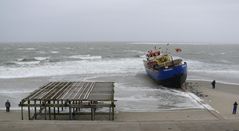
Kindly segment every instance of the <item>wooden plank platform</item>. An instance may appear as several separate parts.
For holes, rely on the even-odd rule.
[[[115,108],[114,99],[114,82],[49,82],[38,89],[34,91],[29,95],[23,99],[21,101],[19,105],[23,113],[23,107],[28,107],[28,116],[29,120],[32,119],[37,119],[37,116],[42,116],[44,110],[44,115],[45,119],[50,118],[53,113],[54,119],[61,113],[66,112],[62,109],[68,108],[69,115],[69,119],[72,119],[72,114],[79,114],[80,109],[85,108],[91,108],[91,119],[94,120],[97,107],[98,108],[102,108],[106,107],[109,108],[109,119],[114,120],[114,106]],[[34,107],[34,114],[31,118],[31,107]],[[23,114],[22,117],[23,120]]]

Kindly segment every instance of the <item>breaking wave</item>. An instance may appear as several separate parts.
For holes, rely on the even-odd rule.
[[[27,77],[48,76],[60,75],[79,74],[87,74],[116,73],[135,73],[144,72],[143,62],[144,56],[141,56],[129,58],[102,58],[102,56],[86,55],[74,55],[70,56],[66,56],[64,60],[60,59],[56,59],[45,57],[23,58],[13,62],[7,62],[4,66],[0,66],[0,78],[14,78]],[[239,70],[237,69],[237,65],[220,64],[210,63],[203,62],[194,60],[184,59],[188,65],[188,79],[216,79],[219,81],[223,81],[233,83],[238,83],[239,75]],[[11,66],[16,65],[18,66]]]
[[[51,63],[41,64],[37,66],[33,66],[13,67],[15,68],[11,67],[0,66],[0,78],[16,78],[27,77],[48,76],[60,75],[79,74],[91,74],[112,73],[135,73],[139,71],[144,71],[142,60],[139,58],[134,58],[136,59],[131,58],[127,58],[125,59],[103,59],[99,61],[86,60],[74,61],[68,61]]]
[[[89,60],[102,59],[102,56],[92,56],[88,54],[89,55],[74,55],[67,57],[69,58],[78,59],[85,60]]]

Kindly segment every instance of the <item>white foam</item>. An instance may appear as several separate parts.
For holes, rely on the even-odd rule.
[[[123,97],[116,97],[114,98],[120,101],[135,101],[133,102],[142,101],[152,101],[150,102],[154,101],[158,101],[158,99],[154,97],[150,96],[146,97],[145,96],[141,96],[133,95],[135,96]]]
[[[62,75],[77,74],[94,74],[115,73],[131,73],[144,72],[144,68],[142,63],[142,59],[138,58],[128,58],[126,59],[106,59],[98,61],[80,60],[82,61],[73,61],[59,62],[42,64],[37,66],[33,66],[13,67],[15,68],[11,67],[0,66],[0,78],[18,78],[27,77],[48,76]]]
[[[50,58],[48,57],[35,57],[33,58],[39,61],[48,60]]]
[[[85,60],[89,60],[102,59],[102,56],[92,56],[88,54],[89,55],[77,55],[69,56],[68,58],[80,59]]]
[[[121,106],[119,110],[130,111],[157,111],[177,109],[190,109],[192,108],[197,109],[210,108],[205,106],[208,106],[206,105],[202,105],[202,103],[198,102],[202,100],[201,99],[195,95],[189,92],[183,92],[178,90],[167,88],[160,89],[162,88],[143,87],[139,86],[140,87],[135,87],[131,85],[130,86],[122,83],[115,83],[115,89],[116,91],[115,98],[121,102],[117,103]],[[165,109],[168,108],[170,109]]]
[[[37,49],[33,48],[19,48],[16,50],[22,50],[33,51]]]
[[[49,51],[53,54],[56,54],[60,52],[58,51]]]
[[[138,50],[124,50],[124,52],[130,52],[138,54],[145,54],[145,52]]]
[[[37,53],[42,54],[46,54],[46,51],[37,51]]]
[[[10,62],[12,63],[23,66],[25,66],[30,65],[28,66],[33,65],[37,65],[42,61],[47,60],[50,58],[48,57],[36,57],[32,58],[21,58],[17,59],[17,61]]]
[[[20,65],[37,65],[41,62],[39,61],[27,61],[25,62],[14,62],[15,64]]]
[[[147,56],[143,55],[138,56],[141,58],[147,58],[145,57]]]

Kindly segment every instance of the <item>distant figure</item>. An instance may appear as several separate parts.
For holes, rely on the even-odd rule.
[[[215,87],[216,81],[214,79],[211,84],[212,84],[212,88],[215,89]]]
[[[8,99],[5,103],[6,111],[6,112],[10,112],[10,109],[11,105]]]
[[[233,105],[233,110],[232,114],[236,114],[237,110],[237,105],[238,105],[236,101]]]

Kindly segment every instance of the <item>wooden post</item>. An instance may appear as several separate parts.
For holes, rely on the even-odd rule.
[[[39,100],[39,104],[41,105],[39,110],[39,114],[42,114],[42,102],[43,101]]]
[[[61,102],[62,105],[64,105],[63,99]],[[63,107],[65,106],[62,106],[62,110],[63,112]]]
[[[45,120],[47,120],[47,112],[46,103],[44,103],[45,113]]]
[[[57,111],[59,116],[59,100],[57,102],[58,106],[57,109],[58,107]]]
[[[30,115],[30,101],[28,99],[28,119],[31,120]]]
[[[94,110],[93,103],[95,102],[92,101],[90,102],[91,106],[91,120],[94,120],[94,116],[95,118],[94,114]]]
[[[21,105],[21,118],[23,121],[23,106]],[[24,103],[20,102],[20,104],[22,104]]]
[[[93,108],[93,120],[95,120],[95,114],[96,108]]]
[[[75,107],[74,110],[75,114],[77,111],[77,107]],[[77,101],[74,101],[75,106],[77,103]]]
[[[53,101],[54,107],[54,121],[56,119],[56,115],[55,104],[55,100]]]
[[[72,114],[71,101],[69,101],[69,119],[72,120]]]
[[[79,115],[80,117],[80,106],[78,109]],[[78,104],[81,105],[81,101],[78,101]]]
[[[36,100],[34,100],[34,119],[36,120],[37,119],[36,106]]]
[[[91,120],[93,120],[93,108],[91,106]]]
[[[78,112],[78,107],[76,107],[76,112]],[[79,103],[79,101],[76,101],[77,106]]]
[[[109,120],[111,120],[111,107],[109,107]]]
[[[49,117],[49,120],[51,120],[51,108],[50,103],[52,102],[48,101],[49,107],[49,115],[48,113]]]
[[[112,120],[114,120],[114,102],[112,102]]]
[[[80,102],[77,104],[82,105],[82,101],[78,101]],[[80,111],[80,106],[78,109],[79,113]]]

